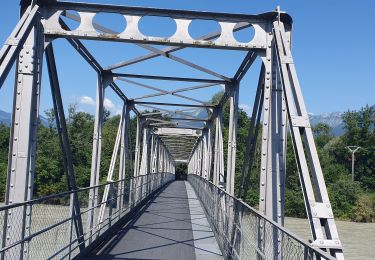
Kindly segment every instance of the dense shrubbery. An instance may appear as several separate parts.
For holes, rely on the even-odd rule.
[[[313,128],[320,160],[335,216],[342,219],[364,222],[375,221],[375,112],[369,107],[365,107],[359,111],[348,111],[343,117],[346,133],[339,137],[332,136],[330,126],[321,123]],[[54,126],[54,119],[52,110],[46,112],[50,126],[39,125],[34,195],[38,197],[67,190],[67,186],[62,164],[60,146],[57,132]],[[78,112],[75,106],[70,106],[67,120],[68,129],[74,161],[77,183],[79,187],[89,186],[92,142],[93,116],[84,112]],[[288,216],[301,217],[306,216],[303,198],[294,159],[293,151],[289,137],[287,149],[286,207],[285,211]],[[101,176],[105,178],[109,165],[119,120],[119,116],[110,117],[106,112],[103,134]],[[249,124],[249,119],[244,111],[240,109],[238,115],[237,159],[236,164],[236,190],[238,190],[245,146]],[[3,199],[5,189],[9,136],[10,128],[0,124],[0,199]],[[245,200],[251,205],[256,207],[259,200],[259,189],[260,141],[258,143],[255,160],[249,187]],[[349,152],[344,147],[348,145],[357,145],[363,147],[356,155],[355,183],[351,181],[351,165]],[[229,107],[226,103],[223,113],[225,158],[227,147]],[[132,136],[135,136],[136,121],[133,117],[131,121],[131,128]],[[220,99],[220,93],[214,97],[213,101]]]

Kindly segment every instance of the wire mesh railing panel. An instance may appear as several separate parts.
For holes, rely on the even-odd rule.
[[[131,211],[131,209],[143,202],[155,191],[174,179],[174,173],[158,173],[125,179],[96,186],[58,194],[24,202],[0,207],[0,227],[2,231],[0,257],[7,259],[19,259],[23,257],[31,259],[51,259],[72,258],[77,255],[113,225]],[[90,205],[89,201],[90,195],[95,188],[98,201]],[[108,190],[107,196],[104,190]],[[91,226],[89,220],[93,222]]]
[[[219,246],[225,259],[281,259],[286,260],[303,259],[307,260],[314,259],[328,259],[333,260],[336,259],[323,251],[310,245],[309,243],[302,240],[275,222],[268,219],[257,211],[242,201],[230,195],[212,183],[197,175],[189,174],[188,180],[195,190],[205,210],[206,214]]]
[[[29,247],[29,259],[43,259],[52,258],[59,259],[63,258],[69,254],[69,246],[70,236],[72,232],[71,226],[71,222],[68,221],[52,228],[51,228],[30,240],[28,247]]]

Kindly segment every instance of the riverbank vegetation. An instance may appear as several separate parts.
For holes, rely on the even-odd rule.
[[[375,222],[375,111],[367,105],[358,111],[348,111],[343,116],[345,132],[342,136],[332,136],[330,127],[325,124],[319,124],[313,127],[316,145],[335,216],[340,219],[362,222]],[[35,176],[34,196],[39,197],[54,193],[65,191],[67,186],[63,168],[57,130],[55,126],[53,110],[46,111],[48,125],[40,124],[38,130],[38,140]],[[77,105],[71,105],[68,112],[67,124],[78,187],[89,187],[92,141],[92,133],[94,122],[93,116],[85,112],[78,111]],[[293,152],[289,136],[287,146],[286,205],[285,211],[287,216],[298,217],[305,217],[306,214]],[[103,128],[102,145],[101,182],[105,182],[120,117],[111,115],[106,111]],[[240,180],[241,168],[243,164],[246,140],[250,120],[246,112],[240,109],[238,115],[238,126],[236,172],[236,191]],[[10,127],[0,124],[0,200],[3,201],[5,190]],[[257,143],[256,158],[250,179],[249,188],[245,199],[250,205],[257,207],[259,199],[259,186],[260,142]],[[346,147],[352,145],[362,147],[356,154],[355,169],[355,180],[351,180],[351,155]],[[229,104],[224,107],[223,115],[225,155],[227,150],[226,143],[228,132]],[[136,119],[131,118],[131,136],[135,137]],[[220,97],[220,93],[213,98],[213,102]],[[134,137],[131,146],[134,151]]]

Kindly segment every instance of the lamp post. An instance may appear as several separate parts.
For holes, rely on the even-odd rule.
[[[355,152],[356,152],[362,147],[358,146],[346,146],[346,147],[352,154],[352,180],[354,183],[354,173],[355,157]]]

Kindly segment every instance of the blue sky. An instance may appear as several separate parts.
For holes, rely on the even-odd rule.
[[[261,0],[253,1],[247,0],[225,1],[221,0],[189,1],[176,0],[120,1],[111,0],[105,1],[96,0],[89,2],[110,3],[137,6],[146,6],[179,9],[255,14],[269,11],[280,5],[282,10],[287,12],[294,18],[293,39],[293,54],[308,112],[316,114],[353,109],[358,109],[366,104],[375,105],[375,83],[371,78],[375,71],[375,52],[373,48],[375,39],[373,12],[375,8],[375,1],[369,0],[347,1],[281,1]],[[62,38],[54,42],[56,57],[63,97],[65,104],[77,103],[80,109],[90,112],[94,112],[93,101],[95,97],[96,74],[77,53]],[[187,49],[175,54],[228,76],[232,76],[246,53],[243,52],[193,49]],[[148,53],[149,52],[131,44],[84,41],[88,48],[104,66]],[[203,73],[194,71],[161,57],[142,65],[136,65],[120,70],[124,72],[187,76],[206,77]],[[0,1],[0,40],[1,44],[5,41],[18,20],[18,1]],[[248,111],[252,105],[259,67],[259,60],[241,83],[240,105]],[[0,91],[0,110],[11,111],[14,76],[11,73]],[[167,21],[157,21],[150,19],[144,21],[141,29],[150,34],[155,33],[155,27],[163,28],[163,33],[173,32],[173,26]],[[52,106],[46,69],[43,70],[41,112]],[[118,83],[126,94],[132,97],[154,92],[120,82]],[[106,95],[106,105],[114,114],[120,109],[121,101],[109,90]],[[123,29],[118,17],[109,17],[104,15],[96,20],[115,30]],[[174,84],[163,82],[133,80],[142,83],[169,90],[173,87],[184,87],[194,85],[185,83]],[[205,101],[222,88],[219,86],[215,88],[202,90],[195,95],[186,95]],[[196,25],[195,34],[207,33],[216,28],[212,23]],[[151,100],[156,101],[181,101],[165,96]]]

